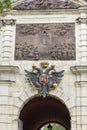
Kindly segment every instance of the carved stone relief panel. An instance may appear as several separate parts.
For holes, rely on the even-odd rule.
[[[15,59],[18,60],[75,60],[75,51],[75,24],[73,23],[54,23],[52,24],[20,24],[16,25],[16,37],[15,54]]]
[[[24,1],[15,6],[13,9],[18,10],[34,10],[49,9],[75,9],[79,7],[80,7],[80,5],[73,2],[69,0],[64,0],[66,1],[62,0],[30,0],[32,1],[27,0],[25,1]]]

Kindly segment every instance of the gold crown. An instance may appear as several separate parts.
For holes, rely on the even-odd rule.
[[[33,64],[32,69],[33,70],[37,67]]]
[[[49,65],[49,63],[47,62],[41,62],[40,65],[42,68],[47,68]]]

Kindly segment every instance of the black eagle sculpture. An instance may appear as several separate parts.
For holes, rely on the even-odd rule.
[[[25,69],[26,75],[26,76],[33,84],[39,91],[39,95],[44,97],[44,98],[49,95],[49,90],[55,88],[53,87],[57,87],[57,84],[59,84],[63,76],[64,70],[63,70],[59,72],[55,72],[54,67],[55,66],[52,66],[48,68],[43,72],[44,71],[40,68],[38,68],[35,66],[34,65],[33,70],[34,71],[30,72],[26,70]]]

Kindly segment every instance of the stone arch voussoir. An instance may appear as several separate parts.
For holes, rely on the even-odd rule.
[[[14,110],[17,112],[13,113],[19,117],[20,113],[20,112],[25,104],[33,97],[36,95],[37,95],[37,91],[35,90],[31,90],[33,89],[29,86],[26,86],[24,90],[19,96],[20,97],[15,98],[14,105]]]
[[[33,89],[29,86],[26,86],[24,90],[19,97],[16,98],[14,105],[15,107],[14,108],[15,112],[16,110],[15,115],[17,115],[16,118],[18,118],[17,121],[19,118],[19,116],[22,109],[27,102],[33,98],[37,96],[38,96],[38,91],[36,90],[31,90]],[[50,95],[56,98],[57,98],[63,102],[66,106],[70,113],[70,117],[71,115],[72,110],[71,112],[71,110],[72,106],[70,102],[71,102],[71,100],[68,96],[64,94],[63,90],[60,88],[57,89],[52,91],[50,91]]]

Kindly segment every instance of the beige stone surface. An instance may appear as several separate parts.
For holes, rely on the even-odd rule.
[[[17,12],[18,11],[8,12],[12,14],[8,14],[5,16],[3,16],[3,19],[14,19],[16,20],[14,25],[6,25],[2,27],[2,32],[0,32],[0,63],[2,67],[5,65],[10,67],[11,66],[17,66],[19,69],[14,68],[12,72],[12,68],[6,68],[4,72],[0,71],[0,129],[3,130],[18,130],[18,120],[20,112],[23,107],[31,97],[33,97],[38,94],[38,90],[33,90],[29,83],[28,83],[26,79],[24,70],[26,69],[30,71],[32,70],[32,65],[34,64],[38,66],[38,68],[41,61],[15,61],[14,59],[15,45],[15,32],[16,24],[46,23],[67,23],[74,22],[75,24],[76,47],[76,60],[72,61],[48,61],[51,65],[55,65],[57,71],[64,70],[65,70],[64,76],[61,82],[58,87],[54,90],[50,91],[50,94],[55,96],[59,98],[65,103],[70,113],[71,117],[71,130],[87,130],[87,66],[87,54],[87,20],[82,19],[81,23],[77,22],[77,18],[83,18],[87,19],[87,10],[85,9],[80,9],[76,10],[67,10],[65,13],[65,10],[51,11],[43,12],[42,10],[41,15],[39,11],[33,12],[35,11],[27,12],[26,11],[22,13],[21,11]],[[76,66],[82,66],[83,70],[85,66],[85,71],[79,70],[74,68]],[[73,72],[70,69],[71,66],[73,66]]]

